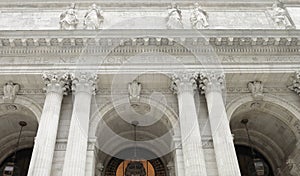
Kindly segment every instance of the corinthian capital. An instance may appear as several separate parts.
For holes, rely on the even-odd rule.
[[[223,73],[219,73],[211,71],[212,72],[203,72],[199,74],[200,80],[200,85],[201,93],[218,92],[220,92],[221,93],[224,88],[224,82],[225,76]]]
[[[79,72],[81,73],[76,73],[71,75],[72,85],[72,91],[74,91],[76,93],[81,92],[85,92],[91,94],[95,94],[96,89],[96,85],[97,75],[93,73],[85,72]]]
[[[288,87],[289,89],[295,92],[300,96],[300,71],[297,71],[293,77],[294,78],[292,84],[289,86]]]
[[[184,92],[193,92],[196,88],[195,74],[191,73],[179,73],[181,74],[176,74],[172,75],[171,91],[172,90],[178,94]]]
[[[69,74],[65,73],[43,73],[42,78],[43,79],[45,83],[45,88],[43,89],[47,91],[47,93],[51,92],[55,92],[60,94],[65,95],[68,93],[69,89]]]

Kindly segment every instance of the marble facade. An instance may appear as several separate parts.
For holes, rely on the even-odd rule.
[[[269,168],[274,175],[287,176],[300,176],[300,29],[300,9],[298,0],[274,1],[268,0],[200,1],[196,2],[185,0],[173,2],[154,0],[103,1],[92,3],[54,0],[50,2],[39,0],[24,2],[0,0],[0,86],[0,164],[14,152],[19,128],[16,122],[24,120],[29,123],[21,137],[19,149],[33,148],[27,176],[107,176],[116,175],[117,166],[123,160],[134,160],[141,159],[151,161],[157,176],[241,176],[240,167],[235,149],[237,145],[250,147],[246,132],[240,121],[245,118],[249,119],[249,129],[255,150],[262,154],[269,164]],[[132,124],[138,122],[136,134],[133,130]]]

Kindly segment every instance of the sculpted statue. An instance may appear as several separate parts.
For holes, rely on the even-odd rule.
[[[17,92],[18,94],[19,89],[19,85],[14,83],[11,81],[9,81],[9,82],[5,84],[3,88],[4,94],[3,98],[5,102],[6,101],[9,102],[13,102],[15,99]]]
[[[285,9],[281,7],[281,2],[277,1],[273,4],[272,8],[269,13],[270,13],[271,17],[277,25],[281,27],[288,28],[292,27],[292,25],[289,20],[288,18],[288,14],[286,10]]]
[[[190,21],[193,29],[200,29],[207,28],[209,25],[208,21],[208,17],[207,12],[203,10],[201,6],[197,3],[195,3],[194,6],[194,8],[191,14]]]
[[[85,29],[100,29],[100,27],[104,20],[104,17],[102,15],[103,12],[98,8],[96,4],[93,4],[90,8],[86,13],[84,17],[84,24],[83,24]]]
[[[140,98],[141,88],[141,83],[140,83],[135,80],[133,82],[129,83],[128,88],[129,94],[129,98],[131,102],[138,102]]]
[[[167,28],[170,29],[179,29],[183,28],[182,20],[182,16],[181,11],[178,6],[179,5],[177,5],[173,3],[172,3],[171,7],[168,11],[167,24]]]
[[[62,29],[69,30],[76,29],[79,22],[79,21],[76,14],[78,12],[75,9],[75,3],[72,3],[68,9],[60,15],[60,28]]]

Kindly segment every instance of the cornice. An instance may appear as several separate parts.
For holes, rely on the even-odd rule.
[[[98,31],[84,30],[63,31],[59,30],[41,31],[2,31],[0,35],[0,54],[41,54],[45,53],[49,54],[54,53],[68,54],[73,53],[106,53],[110,52],[119,53],[133,53],[140,52],[142,47],[144,51],[177,53],[200,52],[220,52],[237,53],[241,52],[270,53],[284,52],[295,53],[299,53],[300,39],[300,30],[220,30],[201,30],[197,31],[193,30],[119,30],[102,30]]]
[[[187,0],[175,1],[167,0],[163,1],[159,0],[153,0],[149,1],[145,0],[123,0],[119,1],[103,0],[101,2],[97,2],[98,5],[103,8],[129,8],[151,7],[152,8],[167,8],[172,2],[176,2],[182,8],[189,8],[196,1],[192,0]],[[37,0],[22,1],[16,0],[7,1],[5,0],[0,0],[1,8],[7,8],[34,9],[38,8],[41,9],[60,9],[65,7],[74,2],[73,0],[51,0],[50,4],[49,1]],[[203,7],[208,8],[212,7],[223,8],[234,8],[239,7],[244,9],[248,8],[256,9],[262,7],[270,6],[275,2],[268,0],[228,0],[224,1],[218,0],[212,0],[208,1],[204,0],[200,0],[199,2]],[[86,0],[79,2],[81,1],[75,3],[81,8],[87,7],[96,1],[90,1]],[[298,5],[300,1],[294,0],[283,0],[284,5]]]

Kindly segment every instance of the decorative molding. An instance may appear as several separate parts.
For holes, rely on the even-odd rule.
[[[110,52],[113,46],[167,46],[171,45],[172,46],[176,43],[180,45],[191,46],[186,51],[181,48],[182,52],[191,52],[188,50],[200,51],[215,51],[216,48],[221,52],[247,52],[251,51],[258,52],[299,52],[300,38],[299,39],[300,31],[298,30],[290,30],[286,31],[278,30],[224,30],[211,29],[209,30],[203,29],[200,31],[186,29],[170,30],[156,29],[158,30],[123,30],[111,29],[109,30],[103,30],[99,31],[95,30],[82,30],[66,31],[62,30],[40,31],[3,31],[0,40],[0,48],[2,48],[1,54],[7,53],[29,53],[38,48],[48,53],[52,53],[57,50],[61,51],[61,49],[73,52],[84,49],[90,49],[85,46],[95,46],[95,49],[91,48],[92,51],[98,48],[96,51],[106,52]],[[207,45],[217,47],[215,48],[205,48]],[[109,46],[100,48],[96,46]],[[146,37],[150,35],[158,37]],[[256,48],[255,46],[261,46]],[[123,53],[125,51],[119,51]]]
[[[206,149],[213,149],[214,148],[213,141],[212,137],[210,137],[206,136],[207,137],[203,136],[205,137],[202,137],[202,143],[203,147],[201,148]]]

